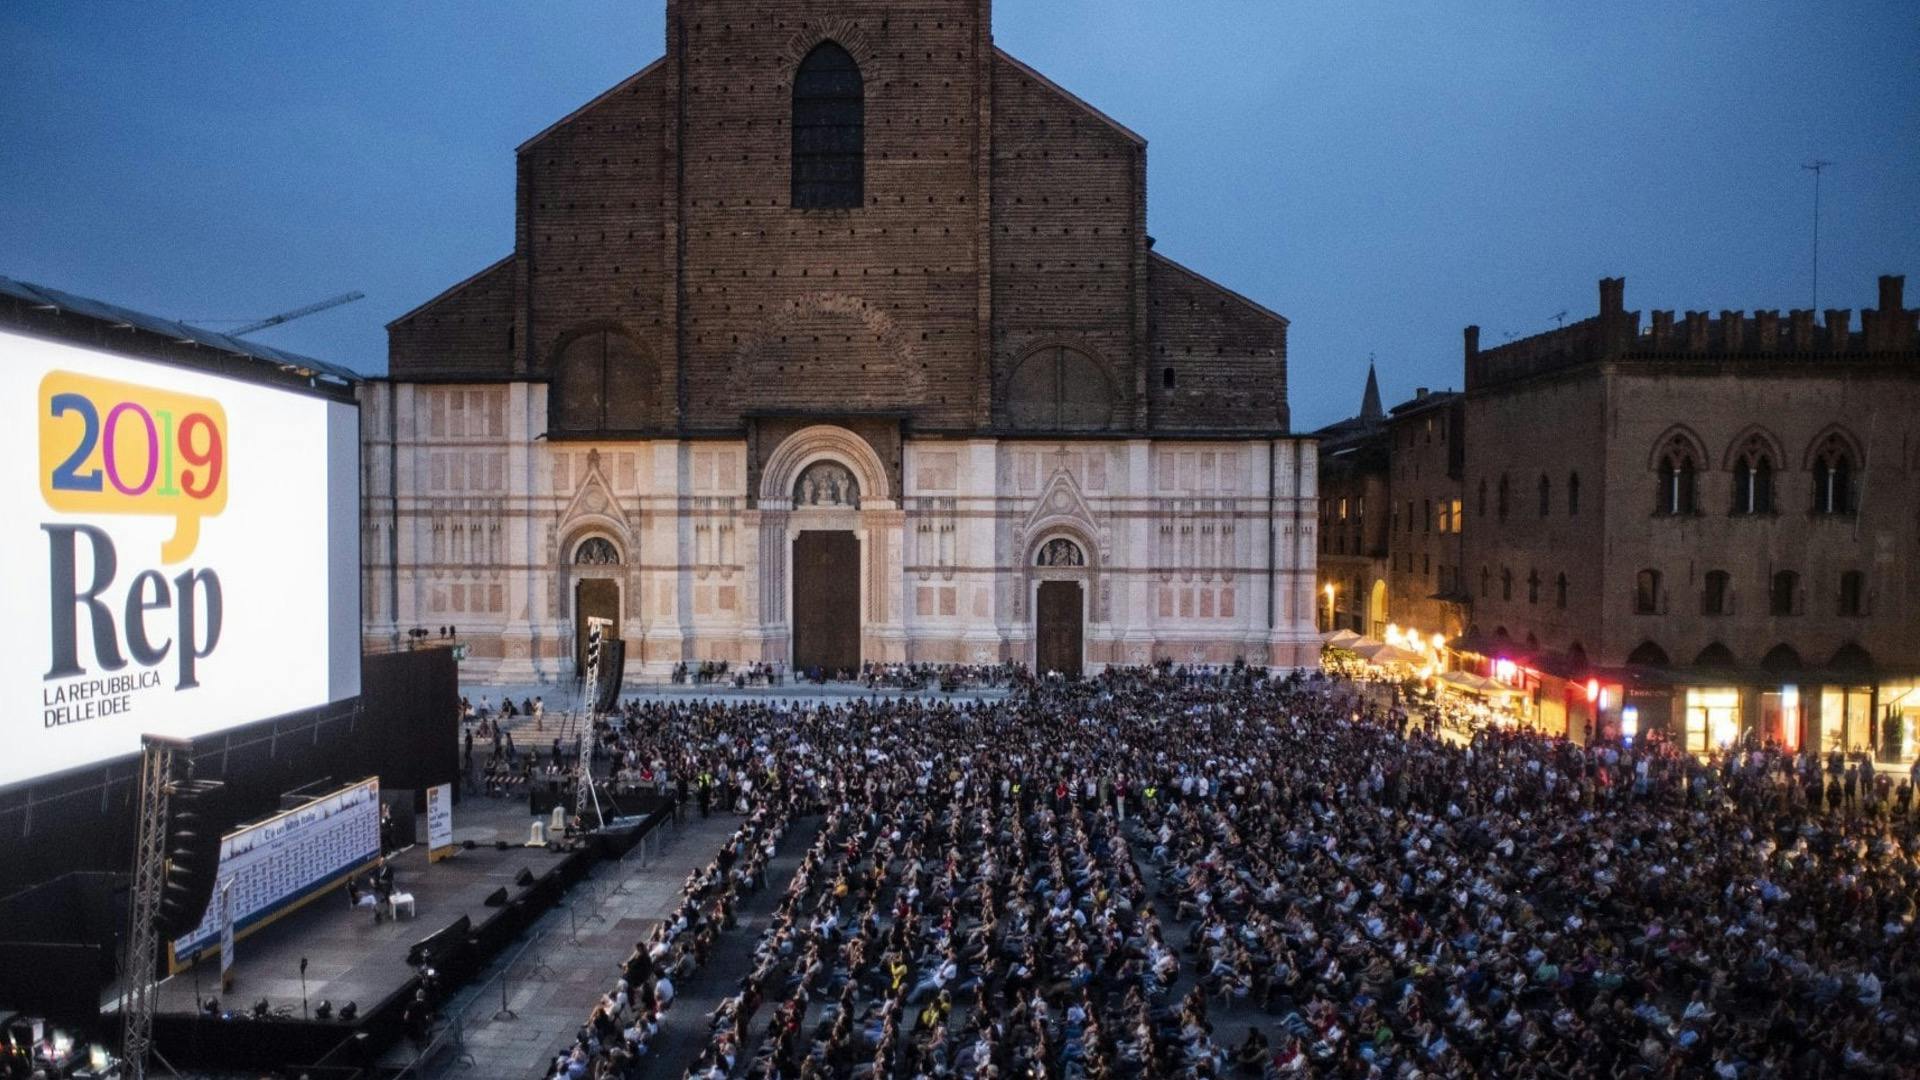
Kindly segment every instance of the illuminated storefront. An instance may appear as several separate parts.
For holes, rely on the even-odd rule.
[[[1702,754],[1723,750],[1738,742],[1741,731],[1741,694],[1737,688],[1691,688],[1685,691],[1683,742],[1684,748],[1691,753]]]
[[[1787,751],[1800,750],[1803,718],[1799,686],[1791,684],[1785,684],[1773,690],[1762,691],[1759,696],[1760,715],[1759,734],[1763,741],[1776,743]]]
[[[1820,690],[1816,740],[1809,748],[1823,754],[1833,752],[1851,753],[1871,751],[1874,742],[1871,718],[1873,692],[1871,686],[1853,687],[1824,687]]]
[[[1879,721],[1877,734],[1880,761],[1910,766],[1920,755],[1920,680],[1910,680],[1905,682],[1882,684],[1879,690]]]

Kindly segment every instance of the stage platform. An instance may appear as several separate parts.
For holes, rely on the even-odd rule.
[[[583,877],[600,852],[594,845],[570,854],[518,845],[500,851],[494,842],[524,843],[530,820],[525,801],[469,798],[454,810],[456,854],[429,865],[426,845],[421,842],[390,857],[396,892],[414,896],[414,916],[375,923],[371,909],[350,907],[343,888],[332,890],[237,943],[232,991],[219,993],[217,953],[160,984],[154,1031],[156,1047],[177,1067],[258,1068],[316,1064],[366,1065],[401,1034],[400,1015],[419,984],[419,972],[408,963],[410,949],[437,934],[435,966],[443,993],[460,985]],[[217,993],[227,1020],[202,1017],[198,1003]],[[268,1001],[275,1019],[242,1019],[262,997]],[[335,1017],[323,1023],[311,1015],[323,1000],[332,1001]],[[358,1005],[355,1020],[341,1021],[338,1011],[350,1001]],[[308,959],[304,990],[307,1019],[303,1020],[300,962]],[[508,903],[489,907],[486,899],[503,888]],[[465,930],[440,934],[464,918]],[[529,883],[517,884],[524,869]]]

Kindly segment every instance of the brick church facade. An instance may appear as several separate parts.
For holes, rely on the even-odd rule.
[[[658,678],[682,660],[845,668],[863,661],[1000,662],[1082,670],[1163,659],[1300,666],[1314,663],[1315,453],[1288,433],[1285,318],[1156,253],[1146,230],[1145,140],[993,46],[988,1],[668,0],[665,56],[520,146],[513,253],[390,324],[390,375],[364,388],[365,630],[370,645],[398,642],[411,627],[458,626],[473,675],[517,682],[572,676],[585,617],[611,617],[627,645],[629,675]]]

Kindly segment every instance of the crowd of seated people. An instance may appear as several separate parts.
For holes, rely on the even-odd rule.
[[[694,663],[681,662],[675,665],[671,674],[671,682],[675,685],[704,685],[731,686],[736,688],[780,686],[785,680],[785,665],[757,662],[738,668],[723,660],[707,660]]]
[[[999,701],[867,699],[803,708],[767,703],[636,705],[603,732],[607,754],[727,785],[723,806],[746,809],[748,831],[728,843],[758,846],[804,819],[813,838],[753,952],[753,972],[709,1017],[708,1038],[689,1074],[701,1077],[1908,1077],[1920,1061],[1920,841],[1897,799],[1828,801],[1828,762],[1775,747],[1752,747],[1704,762],[1655,743],[1583,746],[1530,732],[1485,731],[1468,744],[1434,738],[1334,680],[1267,677],[1249,670],[1120,670],[1080,684],[1049,679]],[[649,964],[636,972],[629,964],[626,1002],[616,989],[558,1073],[635,1076],[651,1004],[633,977],[694,959],[701,928],[725,924],[717,899],[737,895],[718,861],[689,884],[687,905],[648,942]]]
[[[793,806],[783,800],[769,798],[731,835],[714,860],[687,878],[674,915],[660,923],[619,966],[619,977],[578,1030],[574,1045],[556,1058],[550,1075],[557,1080],[579,1080],[583,1077],[638,1077],[662,1018],[677,1000],[676,980],[684,981],[706,964],[722,934],[737,927],[736,911],[741,898],[766,887],[766,870],[790,824]]]
[[[883,663],[867,662],[862,669],[858,680],[871,689],[896,689],[914,691],[933,689],[949,692],[1016,686],[1027,676],[1025,666],[1010,663],[992,664]]]

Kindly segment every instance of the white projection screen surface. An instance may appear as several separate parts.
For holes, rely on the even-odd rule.
[[[357,413],[353,404],[0,331],[0,448],[7,463],[0,557],[8,600],[0,628],[0,787],[138,752],[144,733],[189,738],[355,696],[360,692]]]

